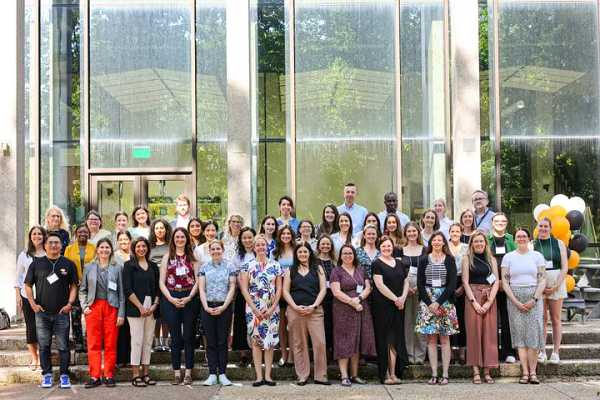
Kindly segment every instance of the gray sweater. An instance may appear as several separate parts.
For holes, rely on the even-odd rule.
[[[85,266],[81,283],[79,290],[79,298],[82,309],[91,306],[95,300],[99,265],[95,261]],[[113,281],[116,285],[116,290],[111,290],[109,287],[107,300],[110,305],[118,309],[118,317],[125,317],[125,298],[123,290],[122,275],[122,266],[118,264],[114,263],[108,266],[108,276],[109,286]]]

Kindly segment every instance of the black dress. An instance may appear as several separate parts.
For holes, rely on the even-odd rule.
[[[396,357],[395,374],[400,379],[408,362],[408,356],[406,350],[404,332],[404,311],[398,309],[392,301],[379,292],[375,284],[373,284],[374,288],[373,295],[372,312],[373,316],[377,354],[379,378],[382,384],[385,380],[388,368],[388,349],[391,345],[395,350],[397,355]],[[372,274],[382,276],[383,282],[387,288],[393,292],[396,296],[401,296],[402,294],[406,277],[406,272],[401,260],[395,258],[395,267],[391,267],[380,259],[378,258],[372,262]]]
[[[326,295],[323,300],[322,304],[324,315],[324,323],[326,342],[326,347],[329,351],[333,351],[333,319],[332,310],[333,298],[332,291],[328,285]],[[329,282],[331,271],[333,270],[334,266],[331,260],[319,260],[319,263],[322,267],[326,278],[326,282]]]

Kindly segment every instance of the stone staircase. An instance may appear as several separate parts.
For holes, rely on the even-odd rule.
[[[563,344],[561,348],[561,363],[557,365],[547,363],[538,367],[538,376],[542,379],[573,379],[577,377],[600,375],[600,320],[591,320],[583,324],[579,322],[564,323]],[[29,359],[25,341],[23,328],[0,331],[0,384],[17,383],[38,383],[40,378],[39,372],[33,372],[27,367]],[[170,353],[152,353],[151,366],[151,374],[155,379],[166,381],[171,380]],[[254,371],[252,367],[241,368],[235,364],[239,359],[239,353],[230,351],[230,365],[227,373],[230,379],[238,381],[250,381],[254,379]],[[74,382],[82,382],[88,379],[87,355],[71,352],[71,373]],[[410,366],[405,374],[406,380],[426,380],[430,375],[429,365]],[[502,378],[517,378],[520,374],[519,364],[501,364],[500,368],[493,371],[494,376]],[[471,367],[452,364],[450,368],[450,378],[455,379],[471,379]],[[207,367],[201,367],[201,360],[204,360],[204,351],[197,350],[195,356],[197,366],[194,370],[194,380],[204,379],[208,373]],[[287,367],[274,367],[273,376],[275,380],[294,380],[295,376],[293,368]],[[361,368],[360,376],[376,382],[377,367],[372,363]],[[131,375],[129,367],[117,370],[116,380],[128,382]],[[329,367],[329,378],[335,380],[340,378],[337,366],[332,363]],[[547,351],[551,353],[551,337],[549,333]],[[275,360],[279,359],[279,355],[276,351]]]

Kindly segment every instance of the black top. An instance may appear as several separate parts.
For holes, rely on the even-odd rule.
[[[74,263],[61,255],[58,259],[51,261],[46,257],[34,258],[29,268],[24,282],[29,285],[35,287],[36,295],[35,301],[39,305],[49,314],[56,314],[68,303],[69,299],[70,285],[78,283],[78,280]],[[56,274],[57,280],[51,283],[46,279],[54,274]]]
[[[454,293],[457,281],[457,273],[455,259],[450,255],[446,255],[444,262],[446,273],[445,285],[443,293],[437,298],[436,302],[441,305],[446,301],[449,300]],[[419,298],[419,300],[424,302],[428,306],[432,303],[426,291],[426,269],[429,257],[422,256],[419,261],[417,276],[417,283]]]
[[[372,272],[373,276],[378,275],[382,276],[383,282],[387,288],[393,292],[397,296],[401,296],[403,291],[404,283],[407,273],[401,260],[395,258],[395,267],[392,267],[379,258],[376,258],[371,265],[372,267]],[[391,302],[391,300],[386,297],[378,290],[376,285],[375,285],[373,301],[386,302]]]
[[[500,237],[493,236],[493,245],[489,247],[491,251],[496,260],[497,265],[500,266],[501,264],[502,259],[507,252],[506,250],[505,253],[501,254],[494,254],[496,253],[495,249],[498,247],[505,247],[505,238],[504,236]]]
[[[300,306],[309,306],[315,303],[315,301],[318,296],[320,288],[318,271],[315,267],[309,269],[309,272],[304,276],[298,272],[291,274],[290,294],[296,304]]]
[[[155,262],[149,261],[147,270],[142,269],[136,259],[131,259],[125,263],[122,274],[124,295],[126,299],[126,316],[131,317],[140,317],[140,313],[138,309],[129,299],[131,294],[135,294],[139,302],[143,304],[145,297],[150,295],[152,303],[160,295],[159,282],[159,270]]]
[[[325,274],[325,278],[328,283],[330,278],[331,273],[335,266],[331,260],[322,260],[318,260]],[[323,303],[331,303],[333,300],[333,295],[331,290],[328,286],[327,291],[325,297],[323,300]]]
[[[489,284],[487,278],[492,272],[491,266],[489,264],[485,259],[484,255],[480,254],[474,253],[473,261],[473,265],[469,268],[469,284]]]
[[[426,257],[427,247],[423,246],[422,250],[421,255],[417,256],[412,256],[404,255],[402,248],[399,248],[399,251],[395,257],[400,259],[404,268],[405,268],[405,273],[407,277],[409,273],[410,267],[418,267],[422,261],[421,260],[425,255]]]
[[[465,244],[469,244],[470,239],[471,237],[470,235],[462,234],[461,233],[460,242]]]

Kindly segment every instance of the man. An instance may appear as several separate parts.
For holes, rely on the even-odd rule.
[[[41,258],[35,258],[28,270],[25,280],[25,289],[29,303],[35,314],[42,374],[41,388],[51,388],[53,384],[51,357],[51,344],[53,334],[57,338],[60,361],[60,388],[71,388],[68,372],[70,356],[69,345],[70,313],[77,298],[77,287],[78,279],[74,263],[61,255],[62,244],[60,236],[54,232],[49,232],[44,244],[46,256]],[[35,285],[36,295],[34,300],[33,289]]]
[[[410,218],[405,214],[398,210],[398,198],[396,193],[392,192],[389,192],[384,195],[384,200],[385,210],[378,214],[382,230],[385,230],[384,222],[387,215],[392,214],[396,214],[400,221],[402,228],[409,222],[410,222]]]
[[[474,223],[476,229],[482,231],[485,235],[489,232],[492,227],[492,220],[495,214],[496,213],[487,207],[489,203],[488,195],[485,191],[481,190],[475,190],[472,195],[472,201],[474,208],[475,219]]]
[[[189,222],[191,218],[190,212],[191,202],[189,198],[184,194],[180,194],[175,200],[176,206],[176,210],[177,216],[170,224],[173,229],[180,227],[187,228]]]
[[[353,228],[353,234],[357,234],[357,233],[362,231],[364,220],[368,212],[366,208],[355,203],[355,198],[357,194],[357,186],[353,183],[347,183],[344,188],[344,204],[338,206],[338,212],[340,213],[347,212],[351,216]]]

